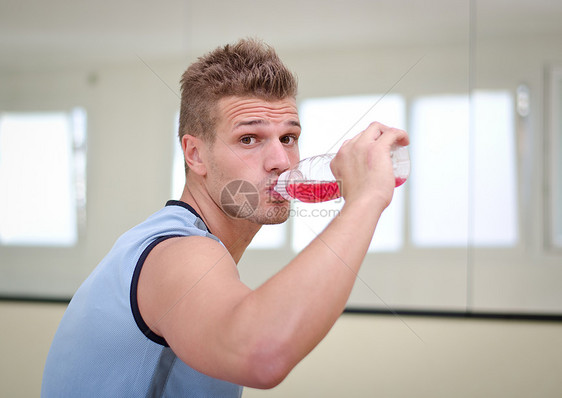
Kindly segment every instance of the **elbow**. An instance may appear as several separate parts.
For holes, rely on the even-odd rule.
[[[275,387],[283,381],[295,365],[290,360],[288,353],[291,351],[284,348],[282,344],[264,343],[266,344],[259,344],[250,351],[247,360],[249,380],[248,386],[253,388],[264,389],[270,389]]]

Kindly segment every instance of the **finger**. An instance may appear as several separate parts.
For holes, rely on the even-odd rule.
[[[378,139],[382,142],[388,142],[389,145],[396,144],[402,146],[407,146],[409,143],[409,137],[406,131],[402,130],[403,129],[394,128],[382,125],[381,128],[381,135]]]
[[[376,140],[382,135],[383,129],[388,128],[388,127],[378,122],[372,122],[365,130],[358,134],[353,138],[354,141],[358,141],[369,142]]]

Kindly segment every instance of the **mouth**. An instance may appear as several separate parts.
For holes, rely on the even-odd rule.
[[[268,196],[270,204],[271,203],[279,203],[286,202],[286,199],[274,189],[277,183],[277,179],[275,179],[275,180],[269,183],[266,187],[266,193]]]

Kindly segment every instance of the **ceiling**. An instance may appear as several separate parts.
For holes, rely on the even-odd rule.
[[[19,70],[91,64],[118,63],[141,56],[145,58],[182,57],[188,54],[198,54],[241,37],[254,36],[262,38],[281,51],[357,46],[399,46],[467,42],[471,26],[476,29],[478,39],[497,37],[520,37],[562,34],[562,1],[538,0],[338,0],[331,1],[315,0],[254,1],[248,0],[222,1],[164,0],[159,2],[143,0],[86,1],[82,0],[0,0],[0,70]]]

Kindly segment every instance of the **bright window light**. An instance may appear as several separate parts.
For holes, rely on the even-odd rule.
[[[418,246],[461,246],[467,244],[468,218],[468,145],[469,119],[468,114],[469,104],[467,96],[441,96],[439,97],[426,97],[418,100],[413,104],[410,153],[412,165],[410,180],[411,200],[411,214],[412,242]]]
[[[410,153],[412,162],[411,189],[411,208],[412,240],[414,245],[423,247],[464,246],[471,244],[482,246],[512,246],[516,244],[518,235],[516,169],[512,96],[506,92],[477,92],[472,97],[472,108],[468,96],[441,96],[420,98],[413,103]],[[469,140],[470,110],[472,110],[473,142]]]
[[[363,131],[371,122],[378,121],[391,127],[405,128],[405,101],[400,95],[370,95],[368,96],[358,96],[312,99],[304,100],[300,107],[300,119],[302,127],[302,134],[300,142],[301,159],[323,153],[335,153],[344,141]],[[337,214],[343,205],[343,199],[319,204],[307,204],[296,201],[292,204],[293,221],[292,240],[291,245],[294,251],[300,251],[314,239]],[[392,204],[384,211],[369,249],[371,251],[397,251],[403,246],[404,223],[404,186],[396,189]]]
[[[284,224],[268,225],[263,225],[256,235],[254,237],[252,241],[248,247],[250,249],[274,249],[283,247],[285,243],[286,239],[287,228],[285,222]]]
[[[171,198],[177,200],[181,197],[185,183],[185,167],[184,158],[181,146],[179,142],[178,134],[179,126],[179,111],[175,118],[174,130],[172,135],[173,141],[173,160],[172,171],[171,194]]]
[[[30,245],[69,246],[77,243],[78,233],[77,222],[85,219],[85,171],[86,153],[85,112],[79,108],[71,112],[29,113],[4,113],[0,115],[0,243],[4,245]]]
[[[474,128],[474,146],[475,154],[473,163],[474,177],[473,185],[474,193],[471,197],[474,201],[473,220],[473,241],[476,246],[514,246],[518,240],[518,232],[517,173],[514,116],[514,105],[512,95],[508,92],[478,92],[473,96]]]

